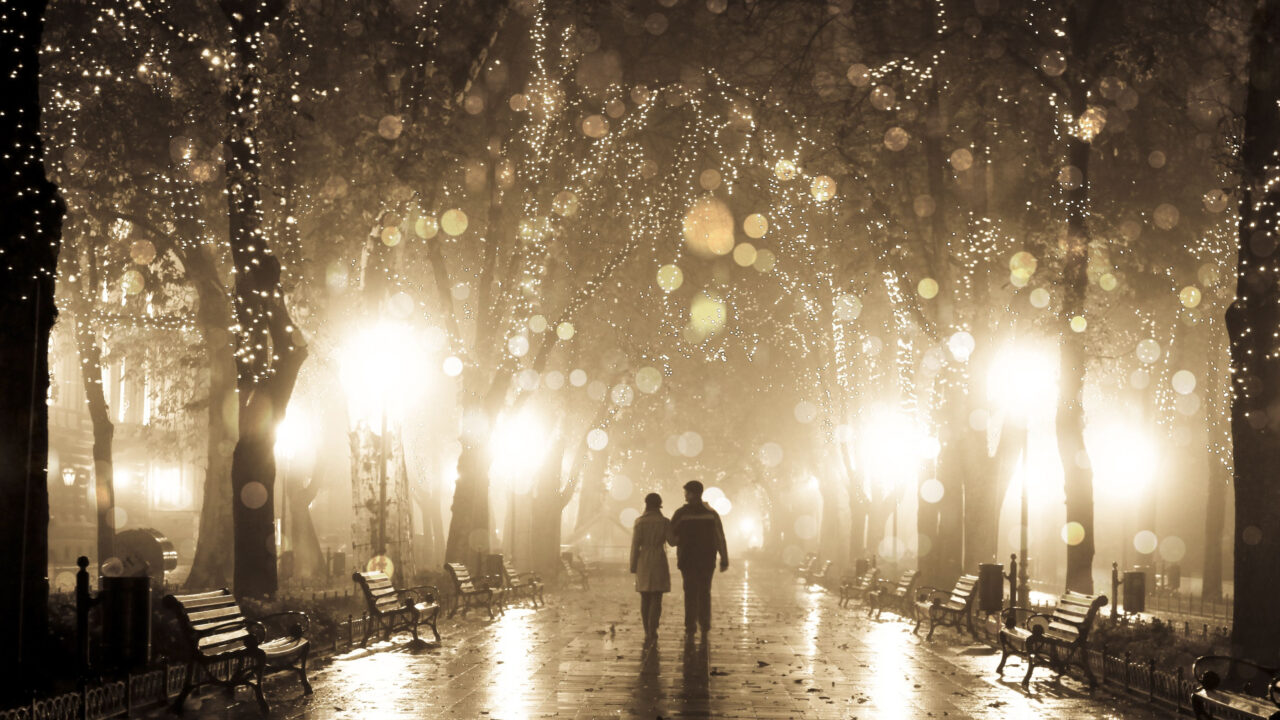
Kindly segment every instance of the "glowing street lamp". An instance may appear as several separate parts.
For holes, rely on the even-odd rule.
[[[315,431],[313,421],[297,406],[287,409],[285,417],[277,428],[276,434],[275,453],[282,461],[280,504],[280,544],[282,548],[287,537],[288,503],[288,486],[290,465],[293,458],[304,454],[311,446]]]
[[[376,417],[380,422],[378,472],[378,515],[372,546],[376,556],[385,558],[387,550],[387,449],[388,415],[401,420],[423,389],[426,348],[416,331],[405,323],[384,321],[364,328],[352,336],[340,354],[340,378],[347,395],[350,416],[353,422],[370,424]]]
[[[508,492],[508,503],[506,513],[506,524],[509,529],[506,539],[510,544],[513,557],[518,552],[516,519],[517,495],[523,496],[529,493],[534,475],[545,459],[550,442],[545,424],[535,411],[527,407],[514,414],[505,414],[498,419],[488,444],[490,459],[489,475],[491,479],[506,485]]]
[[[1020,457],[1020,524],[1017,596],[1014,605],[1026,607],[1029,599],[1028,563],[1029,510],[1028,505],[1028,418],[1052,411],[1057,399],[1058,369],[1057,358],[1040,345],[1011,345],[1003,350],[994,360],[988,375],[988,398],[1001,409],[1013,422],[1022,439],[1022,449]]]
[[[907,414],[895,408],[881,406],[872,410],[865,419],[857,443],[857,457],[866,476],[881,495],[893,494],[895,499],[893,522],[893,555],[896,563],[898,556],[900,503],[902,491],[918,481],[921,464],[926,459],[937,454],[936,440],[932,442],[920,424]]]

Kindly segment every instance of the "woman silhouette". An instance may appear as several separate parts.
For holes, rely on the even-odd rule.
[[[635,586],[641,597],[641,616],[645,634],[645,644],[651,644],[657,641],[657,632],[662,606],[662,594],[670,591],[670,576],[665,547],[669,521],[661,512],[662,500],[658,493],[650,493],[645,498],[645,512],[637,518],[634,525],[630,557],[630,571],[637,576]]]

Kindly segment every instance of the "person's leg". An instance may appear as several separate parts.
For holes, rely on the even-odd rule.
[[[700,611],[699,622],[704,634],[708,632],[710,628],[711,612],[711,587],[714,576],[714,569],[707,571],[702,589],[702,601],[700,607]]]
[[[681,570],[684,599],[685,615],[685,630],[687,635],[693,635],[696,631],[696,621],[698,614],[697,600],[698,594],[697,590],[698,582],[697,572]]]
[[[656,638],[662,611],[663,593],[659,592],[653,592],[650,608],[650,617],[649,621],[651,637]]]
[[[650,622],[652,599],[653,593],[641,591],[640,593],[641,607],[640,611],[642,623],[644,630],[645,638],[648,639],[652,633],[652,628]]]

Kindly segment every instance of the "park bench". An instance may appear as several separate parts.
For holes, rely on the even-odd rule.
[[[800,565],[795,568],[795,573],[798,578],[805,579],[818,559],[817,553],[807,553]]]
[[[1091,627],[1099,611],[1108,601],[1104,595],[1093,596],[1069,592],[1061,597],[1052,613],[1042,613],[1024,608],[1010,607],[1002,612],[1003,624],[999,634],[1002,654],[996,673],[1002,674],[1007,659],[1011,654],[1026,658],[1028,666],[1022,684],[1027,685],[1037,664],[1051,666],[1060,676],[1073,657],[1083,671],[1091,687],[1098,684],[1088,661],[1088,638]],[[1022,622],[1018,622],[1019,616],[1023,616]]]
[[[409,630],[415,642],[419,640],[417,629],[421,622],[429,623],[436,641],[441,641],[437,626],[437,619],[440,608],[438,603],[439,591],[435,586],[421,586],[398,591],[388,576],[381,572],[358,572],[352,573],[352,579],[362,591],[367,606],[368,620],[365,624],[362,646],[366,646],[371,635],[380,631],[385,641],[397,630]]]
[[[805,575],[805,580],[807,584],[821,584],[827,577],[832,565],[832,560],[827,560],[820,563],[815,563]]]
[[[246,618],[232,593],[228,589],[185,595],[167,595],[163,602],[175,615],[189,655],[183,687],[172,708],[181,715],[186,698],[198,687],[207,684],[219,685],[232,692],[239,686],[251,687],[262,713],[270,713],[262,686],[264,675],[271,670],[287,670],[297,673],[305,693],[309,694],[313,691],[305,673],[310,644],[305,635],[310,623],[307,614],[296,611],[277,613],[254,620]],[[268,639],[266,621],[276,621],[282,618],[295,619],[282,636]]]
[[[840,607],[847,607],[849,602],[854,599],[863,598],[875,588],[878,576],[878,570],[871,566],[862,575],[854,576],[846,576],[843,580],[840,587]]]
[[[495,617],[495,606],[501,611],[505,593],[500,587],[496,589],[483,584],[477,584],[472,578],[466,566],[460,563],[445,563],[446,571],[452,583],[454,592],[449,613],[451,619],[460,608],[464,617],[472,607],[485,607],[491,620]]]
[[[585,590],[589,590],[589,571],[584,561],[578,556],[571,552],[566,552],[561,554],[561,564],[567,582],[572,583],[576,582]]]
[[[883,610],[887,608],[892,609],[905,618],[910,618],[913,614],[914,607],[913,603],[915,586],[919,575],[918,570],[908,570],[903,572],[895,583],[881,582],[876,589],[868,594],[868,615],[878,618]]]
[[[923,587],[918,590],[915,605],[916,622],[913,632],[917,632],[925,617],[929,618],[929,630],[926,638],[931,640],[937,626],[948,625],[959,629],[962,622],[970,633],[974,634],[972,623],[972,607],[976,594],[977,576],[967,574],[960,577],[951,591],[945,591],[932,587]]]
[[[1280,720],[1280,687],[1276,670],[1237,658],[1222,656],[1204,656],[1196,660],[1193,666],[1193,674],[1199,684],[1190,700],[1196,718],[1203,720],[1226,718],[1264,718],[1270,720]]]
[[[529,572],[522,573],[517,571],[510,560],[503,556],[500,568],[502,585],[513,598],[523,597],[528,599],[533,607],[545,606],[545,600],[543,594],[544,587],[541,578],[537,573]]]

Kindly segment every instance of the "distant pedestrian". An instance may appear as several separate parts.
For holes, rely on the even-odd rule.
[[[671,518],[668,542],[678,547],[677,558],[682,577],[685,605],[685,623],[686,637],[691,637],[700,626],[704,640],[710,628],[710,591],[718,553],[720,572],[726,571],[729,565],[726,540],[720,516],[702,501],[703,484],[695,480],[684,484],[686,504],[677,510]]]
[[[662,609],[662,595],[670,591],[670,576],[665,546],[670,522],[661,512],[662,500],[658,493],[650,493],[645,498],[645,512],[636,519],[634,525],[630,557],[630,572],[636,575],[635,586],[641,597],[641,617],[645,633],[645,644],[651,644],[657,641],[657,632]]]

